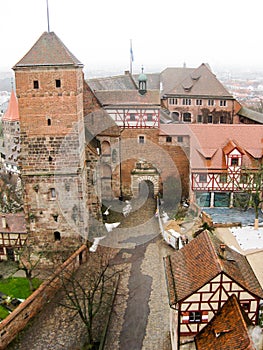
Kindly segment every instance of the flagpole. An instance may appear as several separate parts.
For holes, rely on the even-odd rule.
[[[130,74],[132,74],[132,63],[134,59],[133,56],[132,43],[132,39],[130,39]]]
[[[50,28],[49,17],[49,11],[48,0],[46,0],[47,12],[47,20],[48,28],[48,32],[50,32]]]

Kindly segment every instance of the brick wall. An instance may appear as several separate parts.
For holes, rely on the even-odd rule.
[[[66,261],[61,265],[58,269],[49,279],[42,283],[40,287],[23,302],[5,319],[1,322],[0,327],[0,350],[4,350],[6,347],[18,334],[28,323],[44,306],[54,295],[61,285],[61,281],[60,274],[63,272],[68,271],[72,272],[78,268],[81,263],[87,261],[87,254],[88,250],[87,246],[83,245]]]

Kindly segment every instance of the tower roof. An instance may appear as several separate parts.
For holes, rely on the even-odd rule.
[[[13,68],[14,69],[22,67],[43,66],[68,66],[83,67],[83,65],[67,48],[54,32],[44,32],[30,50],[26,54]]]
[[[18,104],[17,99],[15,95],[14,90],[12,90],[9,102],[8,107],[2,119],[4,121],[11,121],[16,122],[14,121],[19,121],[19,115]]]

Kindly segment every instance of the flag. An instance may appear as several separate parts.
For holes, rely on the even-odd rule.
[[[130,58],[133,63],[134,60],[133,52],[132,45],[132,41],[130,41]]]

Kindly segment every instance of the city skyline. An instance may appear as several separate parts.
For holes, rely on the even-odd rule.
[[[211,8],[211,3],[207,0],[181,2],[177,3],[171,0],[165,0],[158,4],[146,0],[142,2],[136,0],[132,2],[116,0],[110,2],[102,0],[94,3],[88,3],[84,0],[49,0],[49,19],[50,31],[54,31],[68,48],[84,65],[84,71],[108,68],[122,72],[130,68],[130,43],[131,39],[134,58],[133,65],[133,72],[138,73],[143,65],[146,72],[171,66],[181,66],[196,67],[203,63],[208,63],[213,70],[220,69],[240,69],[247,71],[263,69],[262,56],[260,45],[260,0],[250,0],[249,5],[236,1],[228,2],[224,0]],[[10,70],[26,53],[48,27],[46,0],[11,0],[2,2],[1,32],[6,34],[2,39],[2,50],[0,70]]]

